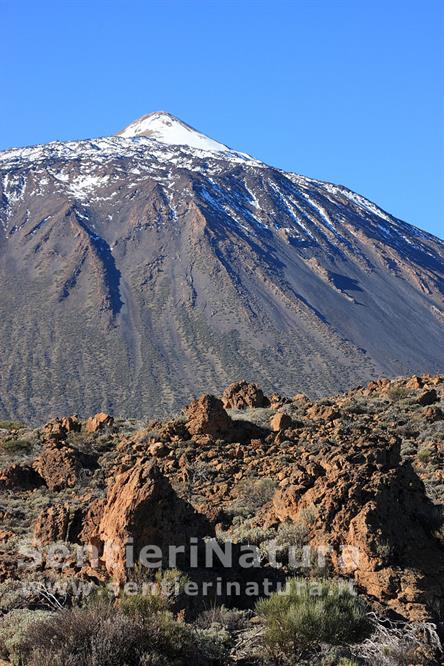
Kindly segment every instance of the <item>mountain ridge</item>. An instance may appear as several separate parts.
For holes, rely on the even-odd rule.
[[[161,415],[173,410],[205,388],[216,391],[240,376],[285,393],[301,390],[317,396],[346,389],[383,374],[395,375],[443,370],[444,243],[439,239],[394,217],[348,188],[282,171],[231,149],[210,151],[143,136],[118,136],[71,142],[59,142],[0,152],[0,259],[3,360],[0,381],[0,412],[6,416],[40,420],[65,412],[91,413],[101,409],[138,416],[148,412]]]

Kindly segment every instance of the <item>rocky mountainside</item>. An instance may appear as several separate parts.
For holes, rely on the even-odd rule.
[[[125,595],[140,594],[133,602],[136,618],[146,613],[148,626],[155,626],[161,600],[140,600],[141,569],[134,566],[146,546],[156,546],[165,560],[165,576],[187,575],[199,591],[190,598],[177,588],[167,605],[184,628],[193,626],[195,643],[203,626],[211,626],[211,644],[221,641],[222,652],[197,664],[286,664],[346,666],[399,666],[407,664],[438,666],[443,662],[439,637],[444,638],[444,447],[444,376],[421,375],[391,380],[382,379],[335,397],[312,402],[302,393],[289,398],[275,394],[267,396],[257,386],[241,381],[228,386],[220,397],[205,394],[188,404],[181,416],[169,421],[136,421],[100,413],[83,421],[75,416],[57,418],[34,430],[21,424],[0,422],[0,656],[24,664],[66,663],[57,652],[59,637],[73,653],[76,639],[82,641],[79,655],[100,649],[101,641],[122,647],[122,635],[117,632],[107,639],[99,634],[100,607],[88,605],[88,597],[115,582],[114,623],[129,602]],[[325,628],[318,616],[305,618],[304,633],[290,633],[276,644],[271,643],[256,599],[264,593],[247,594],[247,585],[270,581],[269,594],[280,581],[299,576],[315,585],[321,575],[328,586],[339,579],[353,585],[371,620],[370,635],[354,636],[341,609],[338,628],[330,629],[324,641],[321,636]],[[26,661],[26,632],[47,608],[52,612],[43,635],[55,635],[46,648],[45,657]],[[192,539],[196,543],[232,544],[233,559],[226,566],[187,559]],[[59,631],[57,623],[68,613],[67,624],[81,622],[66,611],[72,604],[94,629],[93,648],[88,647],[85,630],[76,638],[76,628]],[[81,661],[77,663],[192,664],[181,644],[177,661],[139,660],[134,647],[131,661]],[[241,552],[246,545],[261,554],[253,566],[242,565]],[[181,547],[185,557],[172,567],[166,556],[171,545]],[[31,643],[36,651],[42,636],[31,632]],[[230,593],[226,583],[236,581],[240,592]],[[127,543],[135,547],[132,559],[125,558]],[[336,655],[328,651],[330,645],[343,647]],[[203,583],[210,585],[211,595],[204,593]],[[294,658],[301,646],[304,660]],[[289,652],[289,661],[275,658]],[[126,593],[128,581],[136,588]]]
[[[242,374],[267,389],[293,393],[301,389],[313,397],[345,389],[378,376],[443,370],[444,242],[391,216],[366,199],[345,188],[276,169],[214,141],[164,112],[143,117],[115,136],[83,141],[60,142],[0,152],[0,414],[35,421],[66,412],[92,413],[99,410],[136,415],[169,413],[203,390],[218,391]]]

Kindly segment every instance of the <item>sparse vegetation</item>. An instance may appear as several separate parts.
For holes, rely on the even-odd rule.
[[[7,658],[12,658],[14,665],[40,666],[44,664],[86,666],[122,665],[135,666],[177,664],[177,666],[191,664],[220,664],[225,653],[224,643],[212,633],[176,621],[170,613],[164,611],[147,614],[127,614],[118,610],[111,605],[101,602],[86,607],[63,610],[53,614],[38,615],[30,613],[26,616],[27,624],[23,620],[21,630],[10,637],[6,629],[2,627],[4,637],[1,644],[2,654]]]
[[[29,453],[32,449],[33,445],[29,440],[13,438],[9,438],[4,440],[0,440],[0,448],[3,452],[13,454],[25,454]]]
[[[237,496],[235,501],[232,506],[233,512],[239,512],[248,515],[254,514],[258,509],[271,500],[275,492],[277,484],[276,481],[270,478],[262,478],[258,479],[252,478],[241,480],[238,485],[235,492]]]
[[[387,394],[389,398],[392,402],[396,402],[407,399],[410,394],[409,390],[401,386],[395,386],[390,388]]]
[[[0,443],[4,491],[0,505],[2,561],[12,563],[11,577],[0,585],[0,656],[19,666],[93,666],[106,665],[151,666],[248,663],[252,665],[351,666],[401,666],[426,663],[422,656],[432,636],[431,655],[438,650],[431,626],[429,635],[407,624],[404,639],[401,630],[386,620],[366,639],[366,632],[372,630],[362,598],[338,589],[338,551],[320,558],[315,545],[339,542],[350,535],[350,505],[365,516],[365,523],[355,520],[352,527],[358,544],[369,551],[382,587],[379,610],[389,598],[391,607],[401,614],[417,607],[435,612],[422,601],[423,579],[435,585],[421,565],[421,552],[438,560],[444,544],[442,512],[444,489],[442,446],[444,419],[440,405],[422,406],[413,388],[404,399],[398,397],[406,382],[398,379],[370,390],[364,389],[313,403],[303,398],[284,405],[294,422],[288,430],[273,433],[267,426],[272,409],[244,409],[234,414],[233,431],[212,436],[196,436],[187,430],[187,415],[166,423],[116,419],[112,429],[87,432],[83,421],[80,432],[57,432],[52,447],[46,447],[47,430],[26,428],[1,432]],[[106,501],[118,478],[136,468],[141,470],[115,494],[115,502],[126,506],[121,527],[137,541],[151,523],[170,529],[174,540],[183,522],[174,520],[176,508],[186,526],[204,522],[203,538],[215,536],[221,549],[230,539],[236,559],[245,545],[259,547],[252,579],[270,575],[273,584],[295,575],[291,586],[302,580],[302,595],[273,595],[255,604],[259,594],[229,597],[217,594],[190,599],[182,590],[186,582],[207,580],[208,572],[188,570],[190,580],[181,570],[148,570],[139,566],[127,570],[127,581],[134,585],[115,595],[107,584],[110,571],[100,565],[100,585],[94,573],[77,595],[67,584],[91,573],[76,564],[76,544],[92,503]],[[26,590],[16,558],[21,548],[37,538],[53,538],[69,552],[68,570],[47,562],[52,542],[39,546],[45,562],[31,573],[39,587]],[[387,571],[408,570],[414,602],[408,608],[396,589],[385,584]],[[73,478],[61,475],[60,482],[50,490],[52,471],[47,466],[43,483],[35,473],[46,450],[52,455],[54,474],[58,474],[65,460],[74,459]],[[404,534],[410,539],[419,516],[424,530],[418,533],[417,570],[410,565]],[[229,579],[244,583],[248,577],[235,560]],[[93,539],[102,521],[100,513],[92,515]],[[321,591],[312,596],[307,593],[308,585],[321,584]],[[435,384],[442,402],[443,385]],[[152,462],[157,472],[145,474]],[[115,517],[106,526],[113,533]],[[180,555],[177,566],[188,566]],[[373,511],[373,499],[382,510]],[[149,500],[151,486],[156,501]],[[328,413],[340,415],[330,421]]]
[[[426,449],[427,448],[423,448],[418,451],[417,456],[418,460],[423,464],[427,463],[430,459],[431,455],[430,450]]]
[[[25,428],[24,424],[18,421],[17,421],[0,420],[0,430],[16,431]]]

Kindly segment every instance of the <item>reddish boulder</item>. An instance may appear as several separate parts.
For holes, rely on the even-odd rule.
[[[86,422],[85,427],[86,432],[96,432],[105,428],[110,428],[114,425],[114,420],[112,416],[103,412],[98,412],[95,416],[91,416]]]
[[[57,418],[53,419],[43,426],[42,431],[43,438],[47,440],[49,439],[58,441],[64,439],[66,435],[66,431],[62,424],[61,419]]]
[[[65,505],[54,505],[46,508],[39,514],[34,524],[34,543],[44,545],[59,541],[66,541],[75,542],[78,537],[81,525],[81,511]]]
[[[47,486],[51,490],[59,490],[68,487],[73,487],[77,484],[82,466],[80,460],[80,455],[77,450],[64,443],[49,441],[45,445],[39,457],[34,461],[33,466],[34,470],[43,478]]]
[[[277,393],[274,393],[270,395],[269,399],[271,408],[276,410],[291,402],[288,398]]]
[[[96,508],[101,521],[96,530],[82,530],[82,540],[87,539],[89,543],[102,544],[102,560],[107,570],[116,580],[123,581],[126,577],[125,545],[131,543],[134,548],[134,556],[135,562],[144,546],[158,546],[161,550],[165,562],[168,555],[169,546],[187,545],[192,537],[201,538],[212,535],[214,531],[206,518],[196,512],[192,506],[178,497],[169,482],[162,474],[154,462],[146,459],[139,459],[132,468],[118,476],[109,491],[105,502]]]
[[[79,419],[76,415],[72,415],[74,416],[63,417],[60,419],[62,428],[64,428],[67,433],[72,432],[80,432],[81,428],[81,423]]]
[[[340,412],[335,406],[315,404],[307,409],[306,414],[306,418],[313,420],[319,420],[332,421],[340,418]]]
[[[80,542],[96,550],[94,553],[91,549],[91,558],[93,561],[101,550],[103,545],[99,537],[99,528],[106,503],[106,499],[97,499],[91,503],[86,513],[82,522],[82,528],[79,537]]]
[[[44,485],[44,480],[30,465],[12,464],[0,470],[0,489],[11,490],[31,490]]]
[[[112,427],[114,423],[113,417],[103,412],[100,412],[86,420],[85,428],[86,432],[90,433],[94,433],[107,427]]]
[[[163,442],[152,442],[148,447],[148,453],[154,457],[162,458],[168,455],[170,450]]]
[[[424,385],[424,381],[421,377],[413,375],[405,384],[406,388],[416,390],[421,389]]]
[[[76,415],[72,416],[55,418],[48,422],[42,429],[42,433],[45,439],[52,439],[58,441],[65,439],[67,434],[71,432],[79,432],[81,429],[81,423]]]
[[[444,420],[444,413],[440,407],[433,405],[434,406],[429,406],[425,408],[423,415],[426,421],[430,423],[435,423],[433,422]]]
[[[305,407],[311,403],[310,399],[303,393],[297,393],[292,397],[291,401]]]
[[[215,437],[225,435],[233,425],[231,419],[225,410],[222,401],[212,395],[201,395],[199,398],[188,405],[185,410],[187,419],[186,425],[187,429],[191,436],[198,435],[210,435]]]
[[[317,467],[309,474],[305,465],[295,465],[289,485],[278,490],[273,500],[274,514],[279,521],[292,520],[299,522],[311,515],[309,543],[313,546],[332,547],[332,563],[338,574],[353,575],[357,583],[370,595],[410,620],[421,620],[436,617],[444,610],[444,551],[427,526],[433,524],[434,509],[427,497],[422,483],[408,464],[401,464],[400,442],[375,437],[373,441],[350,443],[325,449]]]
[[[292,424],[292,420],[290,416],[284,413],[279,412],[274,415],[271,420],[270,425],[273,431],[276,432],[289,428]]]
[[[260,388],[256,384],[250,383],[244,380],[239,381],[231,384],[224,391],[222,398],[223,406],[227,409],[238,409],[257,408],[268,407],[270,403],[268,399]]]

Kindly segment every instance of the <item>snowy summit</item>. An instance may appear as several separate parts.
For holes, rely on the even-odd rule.
[[[162,143],[172,145],[183,145],[208,151],[225,152],[231,152],[227,146],[214,140],[199,132],[192,127],[167,112],[154,112],[143,116],[132,123],[116,134],[126,138],[141,136],[149,137]]]

